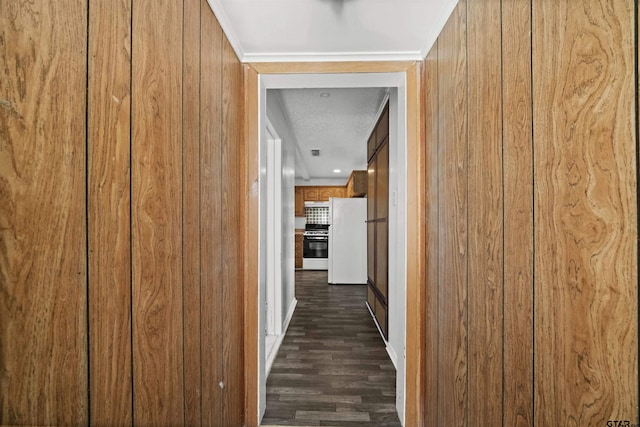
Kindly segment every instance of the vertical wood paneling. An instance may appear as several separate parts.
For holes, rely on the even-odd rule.
[[[244,380],[245,384],[244,415],[245,424],[249,427],[258,426],[258,309],[259,305],[258,296],[258,265],[257,261],[259,255],[257,245],[253,244],[258,233],[259,225],[259,195],[257,183],[259,171],[258,162],[259,144],[259,132],[257,118],[259,113],[258,100],[258,74],[252,67],[245,65],[243,69],[244,86],[244,115],[246,119],[244,123],[244,168],[243,187],[245,195],[243,204],[244,212],[243,240],[244,244],[244,305],[244,324],[245,332],[243,340],[244,344]]]
[[[87,4],[79,0],[53,2],[0,2],[0,189],[0,425],[68,425],[87,423],[88,417],[86,198],[86,176]]]
[[[202,343],[202,425],[223,425],[223,410],[222,406],[223,390],[218,384],[223,381],[223,310],[228,309],[223,306],[222,225],[222,106],[222,47],[223,33],[216,19],[206,1],[201,1],[201,20],[202,24],[201,41],[200,119],[201,133],[200,183],[201,213],[201,269],[202,291],[201,297],[202,323],[201,337]]]
[[[424,375],[425,316],[423,308],[425,297],[424,284],[426,280],[425,253],[425,232],[422,216],[426,209],[425,188],[425,142],[423,106],[423,63],[417,62],[406,70],[407,98],[407,159],[412,159],[407,161],[407,236],[415,236],[407,241],[407,276],[406,315],[412,327],[406,329],[405,386],[405,402],[404,425],[424,425],[424,408],[423,403]]]
[[[438,186],[439,198],[439,284],[440,289],[438,305],[441,331],[438,344],[440,377],[438,384],[438,394],[443,397],[439,400],[438,417],[439,425],[461,426],[466,424],[467,402],[467,192],[467,122],[466,111],[467,103],[466,84],[467,80],[466,47],[466,1],[460,1],[438,39],[438,69],[439,137],[438,156],[440,179]]]
[[[178,425],[184,423],[182,281],[182,38],[183,19],[181,3],[166,1],[134,1],[133,6],[132,93],[132,249],[134,368],[134,423],[142,425]]]
[[[425,294],[425,345],[424,352],[425,356],[424,425],[429,426],[438,426],[438,335],[439,331],[438,306],[438,296],[439,292],[438,279],[439,230],[438,215],[439,209],[438,178],[439,174],[438,155],[439,142],[438,137],[439,126],[438,121],[438,42],[437,39],[423,64],[424,99],[425,151],[425,223],[426,239],[425,262],[426,273]]]
[[[634,0],[612,0],[604,4],[597,0],[573,0],[567,2],[533,1],[533,119],[535,146],[535,420],[537,425],[605,425],[608,419],[638,421],[637,222],[634,117]],[[548,53],[549,46],[554,46],[553,54]]]
[[[242,166],[242,143],[243,107],[239,102],[242,98],[242,67],[226,37],[224,36],[222,56],[223,71],[222,116],[222,155],[220,159],[222,175],[222,201],[223,289],[222,308],[223,306],[223,364],[224,393],[223,404],[224,416],[223,425],[236,426],[242,425],[243,417],[244,380],[242,375],[243,299],[242,290],[243,276],[242,237],[243,239],[241,209],[242,180],[240,173]]]
[[[531,51],[530,20],[531,0],[502,0],[502,67],[504,196],[504,386],[503,415],[504,425],[515,426],[533,426],[533,203],[533,182],[531,87]]]
[[[131,318],[130,185],[130,141],[131,85],[130,78],[131,30],[131,15],[130,0],[100,0],[91,2],[89,30],[88,149],[89,290],[90,365],[91,425],[131,425],[132,419]]]
[[[503,336],[502,325],[503,293],[502,270],[503,264],[502,207],[502,119],[501,84],[501,0],[467,0],[468,128],[468,231],[468,367],[469,425],[500,425],[502,421],[502,342]]]
[[[183,31],[183,97],[182,102],[184,114],[182,123],[183,179],[182,197],[183,203],[183,268],[182,281],[184,300],[184,386],[185,424],[191,426],[200,425],[202,416],[201,336],[199,332],[201,327],[200,244],[201,237],[200,228],[200,84],[201,74],[200,54],[201,46],[201,5],[204,0],[184,0]]]

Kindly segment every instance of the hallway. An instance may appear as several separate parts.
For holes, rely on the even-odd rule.
[[[395,369],[386,351],[382,340],[365,305],[367,288],[362,285],[327,285],[327,271],[296,271],[296,294],[298,305],[267,381],[267,406],[262,425],[378,426],[383,427],[400,426],[395,406]]]

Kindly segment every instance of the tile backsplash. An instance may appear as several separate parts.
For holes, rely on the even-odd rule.
[[[329,207],[306,207],[305,210],[306,224],[329,224]]]

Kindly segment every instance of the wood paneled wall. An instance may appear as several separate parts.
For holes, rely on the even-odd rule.
[[[242,162],[243,96],[242,67],[205,0],[164,1],[126,0],[68,0],[56,2],[0,2],[0,54],[4,65],[0,77],[0,425],[242,425],[244,397],[243,355]]]
[[[461,0],[423,65],[427,208],[426,215],[426,320],[424,424],[429,425],[607,425],[607,420],[625,420],[638,424],[638,400],[637,141],[635,16],[634,0],[611,0],[605,9],[599,0],[540,1],[520,0]]]
[[[80,0],[66,0],[58,2],[0,2],[0,163],[0,425],[68,425],[87,422],[88,417],[87,291],[86,134],[86,89],[87,3]]]
[[[131,5],[129,0],[115,2],[105,1],[91,1],[89,21],[89,52],[88,73],[89,77],[88,100],[88,168],[89,280],[90,379],[89,387],[91,422],[100,425],[109,425],[112,420],[118,425],[130,425],[132,421],[132,397],[131,296],[131,180],[130,173],[131,155],[130,144],[131,114]]]
[[[610,1],[605,8],[596,0],[557,5],[547,2],[533,2],[533,51],[538,52],[553,42],[557,47],[554,55],[539,55],[533,62],[533,141],[546,141],[534,147],[534,196],[535,288],[535,349],[543,349],[555,357],[535,357],[535,414],[537,422],[553,425],[569,416],[580,424],[603,424],[609,419],[623,419],[638,423],[638,327],[636,142],[634,109],[635,95],[634,1],[628,0]]]

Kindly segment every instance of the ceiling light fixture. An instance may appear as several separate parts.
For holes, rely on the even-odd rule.
[[[341,173],[341,170],[339,169],[334,169],[333,172],[336,173]]]

